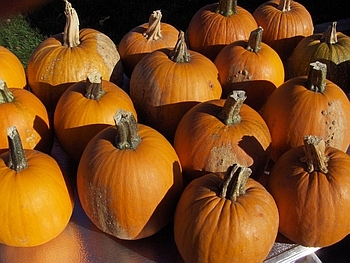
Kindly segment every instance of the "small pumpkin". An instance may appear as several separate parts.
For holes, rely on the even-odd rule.
[[[274,199],[262,185],[249,177],[252,171],[248,168],[233,164],[225,173],[210,173],[194,180],[186,187],[178,203],[174,218],[174,236],[177,247],[185,262],[218,263],[242,263],[263,262],[269,253],[275,241],[277,234],[279,222],[278,210]]]
[[[102,75],[96,71],[92,71],[87,77],[85,81],[78,82],[69,87],[62,95],[59,100],[54,113],[54,127],[55,133],[60,145],[63,149],[74,161],[78,163],[85,147],[92,137],[105,128],[114,124],[113,117],[117,109],[121,108],[132,112],[137,119],[137,114],[130,97],[127,93],[115,84],[106,80],[102,80]]]
[[[0,155],[0,216],[1,220],[0,237],[0,242],[7,245],[21,247],[29,247],[43,244],[58,236],[66,227],[72,214],[74,201],[72,199],[60,168],[58,164],[53,157],[39,151],[23,148],[19,134],[15,126],[10,126],[7,130],[9,149],[8,151]]]
[[[6,48],[2,46],[0,46],[0,59],[1,63],[0,70],[0,79],[4,80],[10,88],[25,88],[27,87],[27,83],[25,71],[23,66],[20,60],[19,59],[13,52]]]
[[[115,126],[108,127],[93,137],[86,147],[79,163],[77,174],[77,190],[83,209],[92,222],[102,231],[120,239],[133,240],[139,239],[153,235],[159,231],[172,220],[177,202],[183,190],[183,184],[180,161],[173,147],[159,132],[145,125],[137,124],[135,119],[131,113],[121,109],[114,115]]]
[[[115,83],[121,87],[123,83],[124,75],[119,53],[113,41],[106,35],[94,29],[86,28],[79,30],[79,19],[75,10],[69,2],[65,0],[65,6],[66,24],[63,33],[54,35],[41,42],[32,53],[28,63],[28,82],[32,91],[44,104],[50,113],[53,113],[56,105],[60,97],[65,90],[74,83],[85,79],[88,73],[97,70],[102,74],[103,79],[108,80]]]
[[[249,33],[258,26],[252,14],[245,9],[237,5],[237,0],[220,0],[219,2],[205,5],[196,12],[191,19],[188,26],[187,31],[188,44],[190,49],[198,52],[204,55],[213,61],[221,49],[232,42],[238,40],[245,40],[249,38]]]
[[[277,204],[280,219],[279,230],[282,234],[294,242],[301,245],[311,247],[322,247],[329,246],[338,242],[350,233],[350,221],[347,219],[350,211],[350,156],[344,152],[333,147],[326,146],[325,141],[314,135],[307,135],[303,138],[304,144],[291,149],[281,156],[273,167],[269,175],[266,188],[274,198]]]

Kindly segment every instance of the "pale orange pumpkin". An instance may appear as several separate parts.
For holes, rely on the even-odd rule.
[[[8,49],[0,45],[0,79],[4,80],[10,88],[26,88],[27,84],[26,76],[24,68],[21,62],[17,56],[11,51]]]

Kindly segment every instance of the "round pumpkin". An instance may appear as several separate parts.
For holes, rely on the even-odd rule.
[[[1,4],[2,6],[0,12],[0,20],[4,20],[10,16],[35,10],[35,9],[48,2],[50,1],[46,0],[28,0],[24,1],[20,0],[2,0]]]
[[[250,12],[243,8],[237,5],[237,0],[221,0],[217,3],[207,4],[201,8],[194,14],[189,23],[187,30],[187,35],[189,48],[206,56],[213,61],[221,49],[232,42],[238,40],[245,40],[249,38],[250,32],[258,26],[254,18]]]
[[[25,149],[35,149],[49,154],[51,150],[53,142],[53,132],[47,111],[43,104],[36,96],[26,89],[14,88],[8,88],[6,82],[0,79],[0,110],[1,114],[0,123],[0,153],[2,153],[8,149],[7,139],[7,135],[6,131],[9,126],[15,125],[23,141],[22,144]]]
[[[194,180],[186,187],[178,203],[174,218],[174,236],[177,247],[185,262],[218,263],[244,263],[263,262],[269,253],[275,241],[277,234],[279,222],[279,217],[277,207],[273,198],[261,184],[249,177],[251,169],[234,165],[228,169],[227,173],[210,173]]]
[[[333,22],[324,33],[316,33],[305,38],[299,42],[293,53],[289,64],[292,77],[303,75],[307,75],[310,63],[317,60],[327,65],[327,78],[342,88],[350,99],[350,37],[341,32],[337,32],[336,28],[337,22]]]
[[[103,79],[112,81],[121,87],[124,79],[122,66],[119,54],[115,45],[109,37],[101,32],[94,29],[86,28],[79,30],[79,20],[75,10],[67,0],[66,3],[65,13],[66,17],[66,23],[64,32],[50,37],[40,43],[32,53],[28,63],[27,74],[28,72],[28,83],[32,91],[44,104],[50,113],[53,113],[56,105],[60,97],[65,90],[74,83],[85,79],[88,73],[97,70],[102,74]]]
[[[0,70],[0,79],[4,80],[10,88],[26,88],[27,84],[26,76],[24,68],[20,60],[19,59],[13,52],[6,48],[2,46],[0,46],[0,59],[1,63]]]
[[[281,156],[273,167],[269,175],[266,188],[274,198],[277,204],[280,219],[279,230],[282,234],[294,242],[301,245],[311,247],[324,247],[334,244],[342,239],[350,233],[350,222],[348,217],[350,210],[350,156],[344,152],[333,147],[326,146],[325,142],[316,136],[308,135],[304,137],[304,144],[291,149]]]
[[[134,28],[124,35],[120,41],[118,49],[123,66],[125,74],[130,78],[132,72],[136,64],[147,54],[155,50],[163,48],[173,48],[177,42],[178,36],[178,30],[173,26],[167,23],[161,22],[162,15],[161,10],[156,10],[150,15],[148,24],[147,22]]]
[[[185,113],[196,104],[207,100],[220,98],[222,91],[221,85],[218,79],[218,72],[214,63],[203,55],[197,52],[187,49],[184,36],[184,32],[180,30],[178,41],[173,49],[164,49],[153,51],[142,59],[136,66],[130,80],[130,96],[138,114],[139,122],[147,125],[155,129],[164,135],[168,140],[172,142],[177,125]]]
[[[134,108],[133,103],[127,93],[115,84],[106,80],[102,80],[102,75],[95,71],[87,75],[87,80],[78,82],[69,87],[62,95],[59,100],[54,113],[54,130],[59,143],[63,149],[74,161],[78,163],[85,147],[92,137],[105,128],[114,124],[113,117],[116,111],[120,108],[124,109],[133,113],[136,119],[137,114]]]
[[[314,29],[312,17],[308,10],[303,5],[296,1],[290,0],[269,0],[257,7],[253,13],[252,13],[258,25],[263,27],[265,30],[262,41],[272,47],[279,55],[284,62],[288,60],[292,54],[296,46],[303,38],[312,34]]]
[[[159,132],[145,125],[137,124],[135,119],[131,113],[123,110],[118,110],[115,116],[115,126],[108,127],[94,136],[85,149],[79,163],[77,174],[77,190],[83,209],[92,222],[102,231],[120,239],[133,240],[150,236],[158,232],[172,220],[176,205],[183,189],[183,185],[180,161],[173,147]]]
[[[70,194],[64,177],[58,164],[53,157],[39,151],[23,148],[19,134],[15,126],[10,126],[7,130],[9,149],[8,151],[0,155],[0,216],[1,220],[0,237],[0,242],[7,245],[21,247],[29,247],[43,244],[58,236],[66,227],[72,214],[73,208],[73,201]]]

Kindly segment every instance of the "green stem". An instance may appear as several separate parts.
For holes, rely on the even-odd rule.
[[[102,76],[99,72],[95,71],[94,71],[89,74],[88,74],[86,82],[86,90],[85,97],[89,99],[99,100],[105,93],[105,92],[102,86]]]
[[[280,0],[278,7],[278,9],[282,12],[289,12],[291,9],[290,10],[291,0]]]
[[[117,135],[115,139],[116,147],[121,150],[124,149],[136,149],[141,140],[141,139],[138,133],[138,126],[135,118],[132,113],[121,109],[119,109],[115,115],[114,118],[115,123],[117,130]]]
[[[143,33],[143,36],[149,41],[157,40],[162,37],[161,28],[161,22],[162,14],[160,10],[156,10],[150,15],[149,20],[148,26],[147,30]]]
[[[217,8],[216,13],[218,13],[226,17],[228,17],[234,14],[236,14],[238,13],[237,8],[237,0],[220,0]]]
[[[323,93],[325,89],[326,84],[327,66],[327,65],[318,61],[311,63],[310,64],[310,69],[308,74],[307,87],[311,91]]]
[[[338,42],[337,37],[337,32],[336,28],[337,22],[335,21],[329,26],[323,34],[320,40],[322,42],[329,44],[336,44]]]
[[[263,29],[260,25],[258,28],[254,30],[250,33],[250,38],[249,36],[247,50],[253,52],[258,53],[261,49],[262,35],[263,33]]]
[[[65,4],[66,3],[64,12],[66,16],[66,22],[63,35],[63,44],[66,46],[70,47],[70,48],[78,46],[80,44],[79,35],[79,19],[76,11],[72,6],[67,0],[64,0]]]
[[[14,96],[12,92],[11,92],[7,86],[6,82],[4,80],[0,79],[0,104],[12,102],[14,98]]]
[[[7,165],[9,168],[17,172],[19,172],[26,168],[28,166],[27,161],[25,154],[18,131],[15,126],[10,126],[7,130],[7,135],[9,147],[9,159]]]
[[[185,36],[184,32],[180,30],[177,42],[174,48],[170,53],[169,58],[173,61],[177,63],[182,63],[191,61],[190,60],[190,54],[188,51],[188,49],[185,40]]]
[[[226,100],[224,104],[221,112],[220,112],[218,117],[227,125],[233,125],[241,122],[241,118],[240,111],[243,104],[247,97],[244,90],[233,90]]]

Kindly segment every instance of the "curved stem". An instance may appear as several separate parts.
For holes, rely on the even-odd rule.
[[[280,0],[278,7],[278,9],[282,12],[289,12],[290,10],[291,0]]]
[[[220,112],[218,117],[227,125],[233,125],[241,122],[240,110],[244,102],[247,97],[244,90],[233,90],[226,100],[223,107],[221,112]]]
[[[95,71],[91,72],[93,73],[88,74],[86,82],[86,90],[85,97],[89,99],[99,100],[105,93],[105,92],[102,86],[102,76],[99,72]]]
[[[228,17],[234,14],[236,14],[238,13],[237,8],[237,0],[220,0],[217,8],[216,13],[218,13],[226,17]]]
[[[332,23],[323,34],[320,40],[322,42],[329,44],[336,44],[338,42],[337,38],[337,34],[336,27],[337,23],[336,21]]]
[[[0,79],[0,104],[11,102],[13,101],[14,97],[13,93],[11,92],[7,86],[6,82],[4,80]]]
[[[250,34],[250,36],[248,40],[248,45],[246,49],[249,51],[255,52],[256,53],[260,51],[261,49],[262,36],[263,32],[263,29],[260,25],[257,29],[253,30]]]
[[[180,30],[177,42],[174,48],[170,53],[169,58],[173,61],[177,63],[182,63],[191,61],[190,60],[190,54],[188,51],[188,49],[185,40],[185,36],[184,32]]]
[[[246,183],[248,179],[252,172],[251,168],[246,167],[242,167],[238,165],[234,165],[230,167],[229,167],[225,175],[220,195],[221,198],[225,198],[230,200],[233,202],[235,202],[237,198],[241,195],[245,194],[245,189]]]
[[[316,136],[308,135],[303,138],[305,139],[304,140],[305,156],[301,158],[300,162],[303,162],[307,164],[307,169],[309,173],[316,171],[320,171],[324,173],[328,173],[328,167],[327,169],[329,157],[325,156],[325,148],[326,148],[324,140],[321,139]]]
[[[138,126],[135,118],[132,113],[121,109],[119,109],[115,115],[114,118],[115,123],[117,130],[117,135],[115,139],[115,143],[117,148],[121,150],[124,149],[136,149],[141,140],[141,139],[138,133]]]
[[[7,135],[9,147],[9,159],[7,165],[10,169],[14,170],[17,172],[19,172],[26,168],[28,165],[24,150],[23,149],[20,137],[17,128],[14,126],[10,126],[7,130]]]
[[[308,74],[307,87],[311,91],[323,93],[325,89],[326,84],[327,66],[327,65],[318,61],[311,63],[310,64],[310,69]]]
[[[157,40],[162,37],[161,28],[161,22],[162,14],[160,10],[156,10],[150,15],[149,20],[148,26],[147,30],[143,33],[143,36],[149,41]]]
[[[65,6],[65,10],[64,12],[66,16],[66,22],[63,35],[63,44],[66,46],[71,47],[75,47],[79,45],[80,44],[79,35],[79,19],[75,9],[72,6],[67,0],[64,0],[66,4]]]

